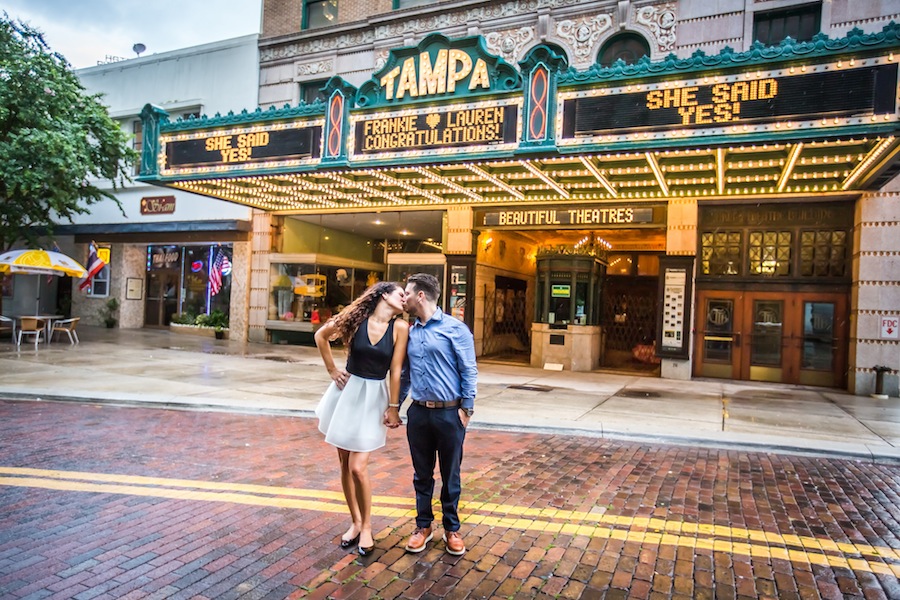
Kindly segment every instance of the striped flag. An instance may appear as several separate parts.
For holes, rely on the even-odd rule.
[[[218,248],[213,261],[210,267],[209,279],[210,289],[210,295],[215,296],[220,292],[223,286],[223,278],[231,272],[231,264],[225,252],[220,248]]]
[[[89,257],[87,263],[87,274],[84,280],[79,286],[79,290],[85,290],[90,284],[92,280],[103,268],[106,264],[99,258],[96,246],[93,242],[90,245]]]

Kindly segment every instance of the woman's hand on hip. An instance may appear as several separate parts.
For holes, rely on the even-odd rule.
[[[335,369],[329,373],[336,385],[339,390],[343,390],[344,387],[349,380],[350,374],[345,370],[339,369]]]

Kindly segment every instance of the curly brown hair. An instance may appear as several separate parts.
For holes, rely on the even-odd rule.
[[[372,314],[383,295],[392,293],[395,289],[400,288],[399,284],[392,282],[378,282],[367,289],[354,301],[329,320],[335,328],[335,333],[330,336],[331,341],[341,339],[345,346],[349,346],[350,341],[364,320]]]

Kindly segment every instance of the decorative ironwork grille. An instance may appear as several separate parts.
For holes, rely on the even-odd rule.
[[[530,356],[531,348],[531,322],[528,316],[528,299],[523,291],[489,289],[485,285],[484,320],[482,350],[484,356],[507,356],[515,357]]]

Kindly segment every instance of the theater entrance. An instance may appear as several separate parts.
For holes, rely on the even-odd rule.
[[[717,291],[698,290],[696,338],[694,376],[834,387],[845,387],[847,373],[848,297],[843,293]]]

